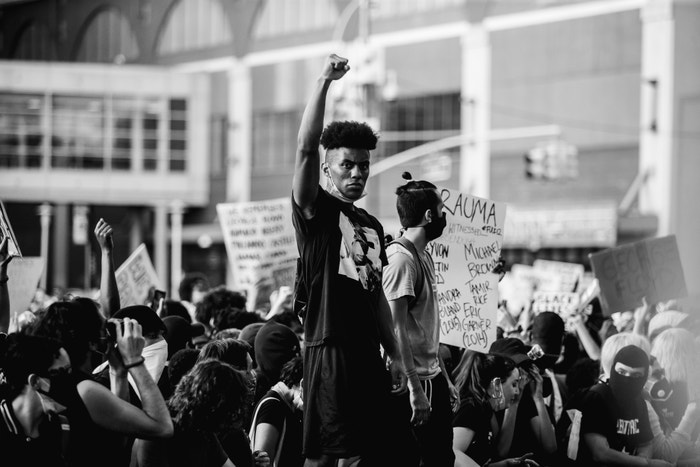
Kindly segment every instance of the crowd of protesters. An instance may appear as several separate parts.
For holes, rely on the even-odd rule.
[[[353,203],[362,197],[377,136],[365,123],[335,121],[323,129],[326,95],[331,84],[350,71],[346,58],[329,56],[302,118],[292,196],[293,216],[300,256],[297,283],[275,289],[266,308],[248,311],[246,295],[222,286],[211,287],[204,273],[187,273],[179,286],[179,300],[148,298],[144,304],[121,306],[112,256],[114,238],[109,223],[101,219],[93,232],[101,251],[101,282],[97,297],[37,295],[27,311],[10,317],[7,238],[0,244],[0,454],[3,466],[293,466],[590,466],[700,466],[700,364],[700,320],[676,301],[641,304],[637,310],[620,310],[606,318],[596,297],[585,310],[566,318],[548,310],[535,314],[526,309],[498,329],[497,338],[484,353],[441,344],[434,266],[425,245],[441,236],[447,217],[435,185],[410,178],[395,191],[402,234],[397,240],[385,236],[380,222]],[[327,150],[321,165],[319,144]],[[505,274],[502,261],[494,272]]]

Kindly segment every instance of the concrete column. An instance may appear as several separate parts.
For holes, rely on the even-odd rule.
[[[227,200],[236,202],[249,201],[251,196],[252,138],[252,84],[250,67],[245,62],[237,60],[229,71],[229,85],[230,89],[228,111],[229,116],[228,143],[229,153],[227,157],[227,185],[226,194]]]
[[[674,38],[673,0],[650,0],[641,10],[642,30],[642,50],[640,132],[640,151],[639,166],[641,171],[650,173],[646,183],[640,191],[639,208],[642,213],[656,214],[659,221],[658,236],[669,235],[671,229],[670,216],[672,208],[671,185],[672,169],[674,162],[673,134],[674,130]]]
[[[168,244],[167,221],[167,206],[164,201],[154,206],[155,213],[154,242],[155,269],[163,289],[168,290],[168,280],[169,276],[168,271],[167,244]]]
[[[171,227],[171,284],[170,297],[179,301],[178,289],[181,278],[182,270],[182,229],[183,223],[184,203],[180,200],[174,200],[170,205]]]
[[[52,206],[48,203],[42,203],[38,209],[38,214],[40,217],[41,235],[40,248],[40,255],[44,262],[44,266],[40,281],[40,286],[43,290],[47,290],[47,283],[49,260],[49,248],[50,228],[52,212]]]
[[[129,234],[129,252],[133,252],[143,241],[143,227],[146,223],[144,218],[146,213],[144,209],[140,207],[134,207],[130,209],[130,218],[131,220]]]
[[[57,204],[54,208],[54,225],[52,241],[52,284],[54,288],[65,289],[71,285],[69,279],[69,254],[71,227],[69,208],[68,204]]]
[[[473,136],[473,140],[461,147],[460,166],[460,191],[488,198],[490,191],[490,161],[489,157],[490,147],[489,137],[490,127],[491,59],[490,33],[485,29],[482,23],[471,23],[462,39],[462,81],[461,98],[462,102],[461,123],[462,133]]]

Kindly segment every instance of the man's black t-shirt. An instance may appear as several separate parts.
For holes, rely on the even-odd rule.
[[[308,293],[306,311],[303,317],[306,346],[318,346],[329,340],[351,341],[358,339],[379,346],[377,311],[382,283],[381,276],[383,267],[387,264],[384,241],[384,231],[378,220],[362,209],[336,199],[319,187],[315,204],[315,213],[313,219],[305,219],[301,209],[292,198],[293,220],[302,267],[301,273]]]
[[[0,463],[3,467],[26,466],[65,466],[61,453],[61,427],[57,420],[42,422],[39,428],[39,437],[35,439],[30,438],[24,434],[22,427],[16,417],[9,401],[1,400],[0,405]]]
[[[262,400],[259,407],[256,422],[256,426],[252,428],[254,430],[258,424],[267,423],[275,427],[280,435],[284,432],[284,436],[281,449],[278,466],[283,467],[301,467],[304,463],[304,459],[302,455],[302,441],[303,425],[302,427],[303,414],[289,406],[276,391],[269,391]]]
[[[599,383],[591,388],[584,397],[581,403],[582,418],[581,423],[581,439],[588,433],[596,433],[605,437],[612,449],[632,455],[636,455],[639,447],[651,441],[653,437],[651,430],[646,403],[641,396],[629,404],[629,408],[624,409],[616,401],[607,383]],[[582,441],[583,448],[579,459],[580,465],[592,465],[590,453]]]

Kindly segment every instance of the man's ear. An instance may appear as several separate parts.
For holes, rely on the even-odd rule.
[[[34,374],[30,374],[27,379],[27,384],[28,382],[29,386],[36,390],[40,385],[40,380],[38,375]]]
[[[321,165],[321,167],[323,174],[327,177],[331,176],[330,175],[329,172],[329,168],[328,163],[324,161]]]

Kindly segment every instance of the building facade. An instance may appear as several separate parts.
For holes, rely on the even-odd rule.
[[[142,241],[150,246],[160,278],[175,290],[182,271],[206,271],[214,284],[230,280],[215,207],[218,202],[262,200],[289,196],[298,125],[309,91],[325,57],[332,52],[350,57],[352,72],[334,87],[327,117],[369,120],[381,133],[365,206],[381,219],[389,233],[398,230],[393,196],[403,170],[436,183],[509,204],[505,252],[508,263],[529,262],[539,257],[587,264],[587,254],[601,248],[653,236],[676,234],[690,292],[700,290],[700,220],[693,202],[700,189],[694,181],[700,174],[700,50],[695,36],[700,27],[700,2],[692,0],[505,1],[437,0],[115,0],[41,0],[0,3],[0,168],[0,199],[4,201],[25,254],[49,257],[48,287],[78,287],[96,283],[95,253],[71,240],[71,216],[87,207],[91,226],[102,216],[117,225],[118,262]],[[542,143],[576,148],[576,166],[571,176],[547,180],[527,178],[524,154]],[[42,218],[51,239],[45,251],[39,251]]]

